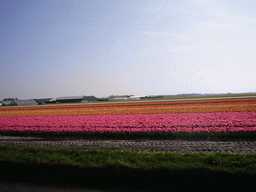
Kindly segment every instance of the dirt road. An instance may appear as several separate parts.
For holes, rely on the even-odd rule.
[[[222,141],[218,139],[211,138],[205,139],[180,139],[158,140],[149,140],[145,139],[131,140],[122,140],[104,139],[100,139],[66,138],[51,138],[29,137],[7,136],[0,136],[0,145],[4,144],[10,144],[16,146],[30,146],[34,145],[39,146],[62,147],[73,148],[81,148],[85,149],[100,148],[100,149],[107,148],[115,149],[116,150],[124,148],[124,147],[130,150],[140,152],[157,152],[161,151],[166,152],[177,152],[181,153],[190,152],[203,152],[207,153],[216,152],[223,152],[245,154],[251,153],[256,154],[256,141]]]

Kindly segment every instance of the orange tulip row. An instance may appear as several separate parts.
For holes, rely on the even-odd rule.
[[[178,113],[200,113],[223,112],[256,112],[256,102],[240,102],[228,103],[222,102],[224,103],[218,103],[196,104],[188,104],[166,105],[153,105],[149,106],[145,105],[141,106],[114,106],[108,107],[110,106],[92,107],[85,108],[79,107],[70,107],[48,108],[30,108],[32,109],[27,108],[16,110],[0,110],[0,116],[52,116],[75,115],[117,115],[140,114],[155,114]]]

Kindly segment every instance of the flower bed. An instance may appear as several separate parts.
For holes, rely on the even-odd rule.
[[[236,102],[229,102],[207,103],[196,104],[192,103],[188,104],[185,102],[180,102],[173,104],[166,105],[159,103],[153,105],[149,104],[145,105],[134,105],[134,103],[130,104],[118,104],[95,106],[81,105],[71,106],[67,106],[43,107],[37,107],[15,108],[4,108],[0,109],[0,116],[55,116],[78,115],[117,115],[140,114],[157,114],[180,113],[203,113],[226,112],[256,112],[256,100],[245,101],[244,102],[242,98],[241,101],[237,100]]]
[[[95,106],[89,105],[39,107],[9,108],[2,108],[0,111],[0,133],[26,134],[24,133],[35,134],[82,135],[107,135],[118,136],[122,135],[126,137],[133,135],[147,136],[155,136],[194,135],[212,135],[219,136],[221,135],[252,136],[256,133],[256,99],[233,99],[231,100],[191,101],[173,102],[134,103],[103,105],[97,105]]]
[[[219,112],[217,113],[193,113],[161,114],[149,114],[127,115],[98,115],[84,116],[80,115],[76,116],[24,116],[4,117],[0,117],[0,131],[33,132],[76,132],[79,134],[84,132],[95,133],[102,133],[106,132],[117,133],[131,132],[150,133],[164,132],[169,133],[206,133],[245,132],[256,132],[256,112]]]

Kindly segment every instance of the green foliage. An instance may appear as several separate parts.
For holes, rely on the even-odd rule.
[[[171,153],[169,152],[165,153],[161,152],[155,153],[144,152],[140,153],[123,148],[122,150],[102,149],[93,149],[89,150],[74,148],[76,149],[41,147],[36,146],[30,147],[20,147],[8,145],[0,145],[0,160],[7,160],[25,162],[47,162],[52,163],[85,166],[93,166],[100,167],[106,165],[120,166],[123,165],[135,168],[155,168],[159,167],[176,168],[208,167],[209,168],[219,170],[227,170],[231,172],[235,172],[239,171],[244,172],[255,172],[256,168],[256,154],[250,154],[246,155],[240,154],[216,153],[209,154],[205,153]]]

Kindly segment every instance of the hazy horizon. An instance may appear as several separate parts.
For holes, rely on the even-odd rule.
[[[200,94],[201,95],[227,95],[232,94],[230,95],[241,94],[256,94],[256,92],[245,92],[241,93],[208,93]],[[133,95],[136,96],[168,96],[185,95],[189,95],[198,94],[200,93],[180,93],[182,94],[169,95],[171,94],[159,95],[161,94],[151,95]],[[26,99],[22,98],[22,99],[15,97],[9,97],[11,98],[6,98],[0,99],[0,101],[4,100],[5,99],[14,99],[18,98],[16,99],[21,100],[38,99],[42,99],[49,98],[56,99],[60,97],[48,97],[32,98],[24,98]],[[97,98],[107,98],[111,96],[126,96],[124,95],[111,95],[104,97],[98,97],[94,95],[68,95],[66,96],[60,96],[63,97],[71,97],[75,96],[73,97],[82,96],[95,96]]]
[[[24,1],[12,0],[1,0],[0,5],[0,100],[7,98],[29,99],[38,98],[52,98],[82,95],[100,97],[107,97],[111,95],[158,95],[197,94],[256,93],[256,42],[255,37],[256,31],[256,5],[255,1],[223,0],[190,0],[182,1],[176,0],[154,1],[150,0],[146,1],[133,0],[127,1],[105,0],[92,1],[52,0],[28,0]]]

